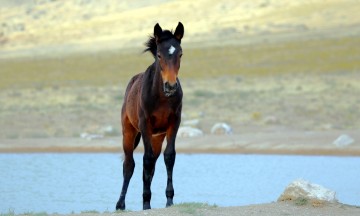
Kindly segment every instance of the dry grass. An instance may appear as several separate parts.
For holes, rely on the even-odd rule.
[[[360,61],[360,40],[354,37],[333,38],[321,39],[293,40],[245,45],[195,48],[184,45],[184,54],[180,75],[184,92],[184,119],[201,118],[199,127],[207,133],[214,122],[224,121],[235,127],[252,126],[264,128],[274,126],[266,121],[267,117],[274,119],[275,124],[292,128],[312,130],[345,129],[354,129],[359,128],[360,109],[358,96],[360,91],[359,79]],[[29,137],[41,138],[78,136],[83,132],[97,132],[103,127],[111,125],[115,128],[114,134],[119,134],[121,130],[119,120],[120,109],[126,84],[132,75],[145,70],[153,60],[151,54],[141,54],[141,49],[129,51],[86,53],[79,53],[46,58],[23,58],[0,60],[0,99],[2,103],[0,107],[0,137],[14,139]]]
[[[200,79],[215,78],[227,75],[253,75],[257,76],[296,73],[310,74],[315,73],[352,72],[360,70],[360,48],[360,37],[344,37],[333,39],[294,40],[275,43],[263,43],[254,45],[193,48],[185,48],[180,77]],[[0,60],[1,76],[0,89],[12,87],[21,88],[27,87],[72,86],[96,85],[96,86],[124,84],[136,73],[144,71],[153,61],[149,54],[141,54],[141,49],[130,52],[120,51],[116,52],[101,52],[81,54],[73,54],[49,58],[29,58]]]
[[[360,6],[357,1],[351,0],[313,0],[303,2],[274,0],[270,1],[258,0],[229,1],[221,0],[206,0],[192,1],[182,0],[170,1],[166,0],[126,2],[120,3],[116,0],[90,1],[20,1],[2,0],[0,4],[0,19],[2,23],[0,27],[0,45],[8,49],[19,46],[32,47],[39,45],[53,45],[66,43],[71,45],[88,43],[87,46],[97,42],[103,46],[110,40],[115,40],[117,44],[113,43],[109,46],[127,46],[135,41],[142,41],[142,36],[146,35],[151,32],[151,28],[157,21],[167,28],[172,28],[180,20],[185,24],[186,34],[185,41],[194,41],[199,42],[220,37],[225,38],[236,35],[250,35],[297,31],[332,28],[341,26],[346,27],[357,25],[360,18]]]

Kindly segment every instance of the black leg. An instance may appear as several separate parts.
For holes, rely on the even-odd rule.
[[[146,152],[144,153],[143,162],[143,208],[144,210],[149,209],[151,209],[150,200],[151,202],[151,184],[155,169],[156,158],[155,157],[152,152],[148,153]]]
[[[155,169],[155,165],[157,157],[154,154],[152,144],[152,132],[151,123],[149,118],[145,118],[145,114],[144,113],[140,113],[140,119],[139,128],[141,132],[141,135],[143,139],[144,148],[143,165],[143,210],[151,209],[150,200],[151,202],[151,184]]]
[[[127,118],[124,118],[122,124],[123,122],[123,148],[124,152],[123,173],[123,184],[121,192],[120,197],[116,205],[116,210],[124,210],[125,208],[125,199],[128,187],[129,184],[134,171],[135,166],[135,162],[133,156],[133,152],[135,148],[135,146],[137,146],[140,139],[141,134],[136,131],[135,128],[132,127]]]
[[[128,155],[125,155],[125,159],[123,163],[123,179],[124,177],[122,189],[119,200],[116,205],[116,210],[125,210],[125,199],[129,183],[134,171],[135,165],[134,159],[132,154]]]
[[[172,206],[173,204],[174,191],[172,179],[173,173],[173,169],[175,161],[176,155],[175,149],[173,148],[169,150],[168,149],[165,149],[169,151],[165,151],[164,154],[164,159],[167,171],[167,177],[168,175],[167,181],[166,194],[167,200],[166,207]]]
[[[172,177],[173,179],[173,170],[175,162],[176,155],[175,146],[176,135],[180,124],[181,119],[181,115],[179,115],[174,117],[173,122],[172,127],[169,128],[166,135],[167,139],[167,144],[166,148],[164,152],[164,159],[167,171],[167,177],[168,175],[167,182],[166,193],[167,200],[166,207],[172,206],[173,204],[174,190]]]

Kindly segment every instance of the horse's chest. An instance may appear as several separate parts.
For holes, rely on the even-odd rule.
[[[153,112],[153,114],[151,116],[150,122],[151,122],[153,130],[153,133],[164,133],[170,125],[170,120],[173,113],[174,112],[170,109],[160,108]]]

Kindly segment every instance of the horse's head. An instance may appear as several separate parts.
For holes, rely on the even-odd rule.
[[[180,21],[174,33],[167,30],[163,31],[159,24],[154,25],[154,37],[156,44],[156,53],[154,52],[153,54],[160,69],[163,83],[163,90],[166,96],[170,96],[174,95],[177,90],[179,86],[177,79],[178,74],[180,67],[180,62],[182,55],[181,40],[184,34],[184,29],[183,25]]]

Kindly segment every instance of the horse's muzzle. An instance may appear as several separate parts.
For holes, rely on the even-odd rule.
[[[164,92],[165,96],[169,97],[174,95],[178,88],[178,84],[176,81],[172,86],[169,82],[165,82],[164,85]]]

